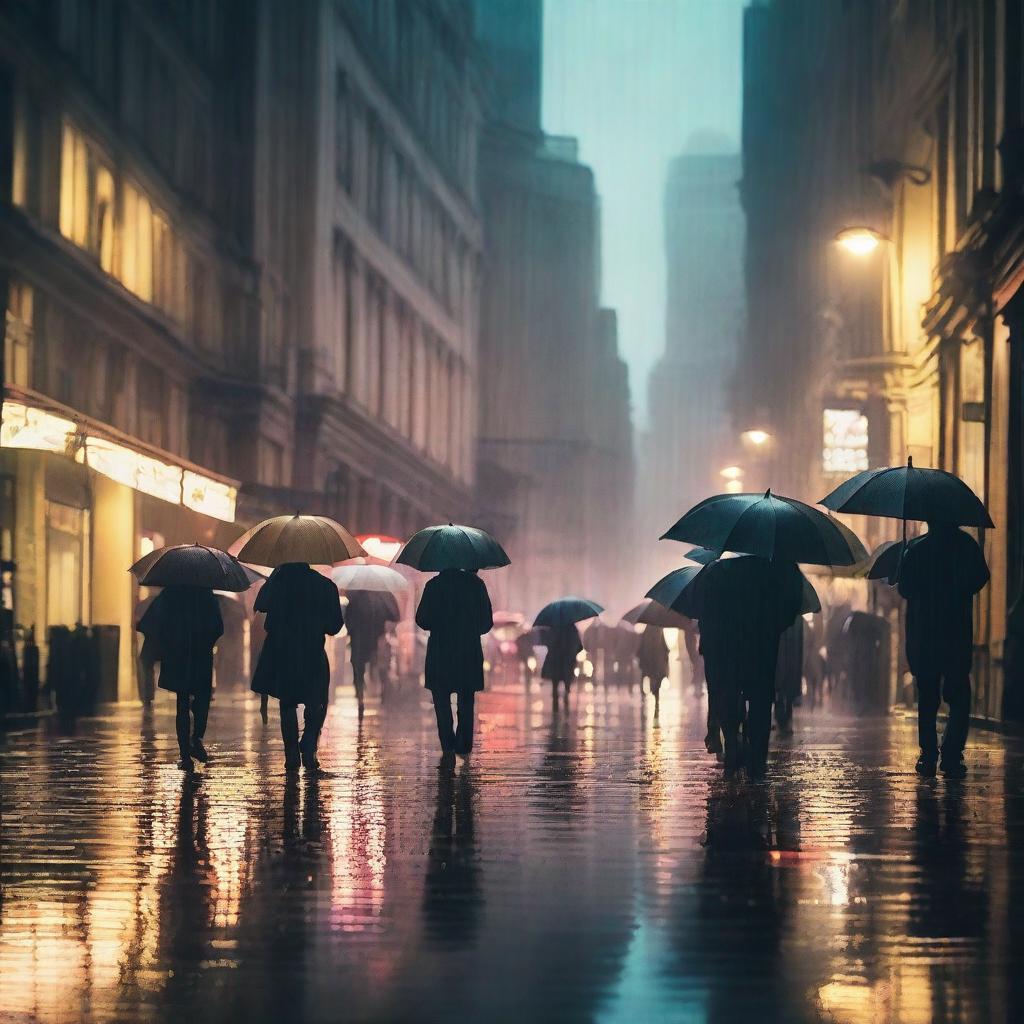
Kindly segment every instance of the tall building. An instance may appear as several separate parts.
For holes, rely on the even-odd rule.
[[[747,222],[748,328],[744,336],[735,396],[738,422],[759,421],[772,436],[771,470],[789,492],[814,501],[855,470],[906,463],[944,468],[962,477],[985,501],[997,527],[981,536],[993,579],[976,603],[974,712],[982,717],[1024,716],[1024,668],[1005,658],[1009,611],[1020,600],[1024,575],[1020,377],[1020,283],[1024,278],[1020,209],[1024,99],[1019,72],[1024,32],[1021,3],[943,0],[913,3],[765,0],[745,12],[743,198]],[[861,584],[860,599],[891,617],[898,636],[900,610],[887,591]],[[870,546],[898,534],[898,522],[864,518],[856,526]],[[835,241],[846,228],[861,229],[850,248]],[[903,678],[896,678],[892,695],[903,695]]]
[[[614,314],[600,309],[600,209],[592,172],[578,161],[575,140],[544,136],[539,123],[541,3],[509,4],[477,0],[477,32],[492,75],[492,113],[482,138],[479,176],[485,241],[480,341],[479,463],[482,515],[509,532],[509,549],[517,568],[500,599],[530,612],[548,600],[573,591],[613,599],[620,567],[630,563],[623,553],[632,539],[632,440],[625,368],[618,354]]]
[[[650,374],[648,385],[649,430],[641,448],[643,535],[657,537],[690,507],[728,485],[720,470],[737,462],[737,445],[728,396],[743,319],[743,217],[738,191],[740,156],[726,152],[727,140],[694,138],[689,150],[713,149],[711,153],[689,151],[677,157],[669,166],[664,201],[666,265],[666,332],[664,353]],[[665,543],[657,549],[650,572],[666,572],[679,564],[681,548]]]
[[[0,6],[0,293],[5,313],[4,405],[0,460],[0,530],[7,618],[34,628],[44,647],[51,628],[86,624],[119,626],[118,668],[103,697],[133,695],[135,586],[125,570],[142,552],[166,543],[204,541],[226,546],[252,520],[278,512],[325,510],[361,533],[398,533],[469,513],[474,479],[480,228],[476,207],[476,152],[480,105],[468,2],[319,1],[179,0],[162,4],[41,0]]]

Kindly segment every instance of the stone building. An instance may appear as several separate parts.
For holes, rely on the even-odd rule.
[[[625,367],[618,355],[614,313],[600,310],[600,219],[593,172],[578,161],[575,140],[544,136],[540,123],[541,3],[477,2],[477,30],[490,70],[490,115],[482,138],[479,176],[484,234],[483,292],[481,300],[479,450],[481,514],[497,528],[505,527],[516,570],[500,599],[530,613],[548,600],[573,591],[610,599],[632,538],[632,437]]]
[[[743,217],[739,199],[740,157],[727,151],[728,140],[694,139],[687,152],[677,157],[669,166],[664,199],[664,220],[666,263],[666,308],[664,352],[648,379],[649,429],[640,450],[645,537],[658,537],[693,504],[728,485],[720,471],[737,462],[736,439],[729,408],[728,393],[743,321]],[[649,569],[651,580],[679,565],[681,548],[665,543],[655,550],[656,563]]]
[[[1021,680],[1003,674],[1008,611],[1019,600],[1023,568],[1020,455],[1019,285],[1024,278],[1020,200],[1024,165],[1020,159],[1024,97],[1019,72],[1024,28],[1019,0],[910,0],[854,4],[771,0],[751,5],[745,18],[743,199],[747,220],[748,323],[737,390],[737,428],[756,420],[772,436],[771,468],[781,488],[813,500],[857,468],[899,464],[912,454],[917,464],[943,467],[963,477],[986,502],[996,526],[982,537],[993,580],[976,603],[975,713],[988,718],[1020,712]],[[896,534],[898,522],[864,519],[857,527],[870,544]],[[833,240],[853,226],[861,230],[845,247]]]
[[[361,533],[405,533],[432,520],[460,517],[472,509],[480,232],[475,195],[479,103],[468,2],[194,0],[154,3],[23,0],[0,5],[0,281],[6,321],[0,540],[5,561],[3,605],[44,641],[50,627],[92,623],[119,626],[119,696],[134,693],[132,615],[137,593],[124,569],[153,545],[199,540],[226,545],[252,520],[281,511],[325,509]]]

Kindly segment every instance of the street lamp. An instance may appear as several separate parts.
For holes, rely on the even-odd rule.
[[[877,231],[867,226],[859,225],[844,228],[836,234],[835,240],[845,251],[857,256],[866,256],[873,252],[885,238]]]
[[[737,480],[741,479],[743,475],[743,471],[741,467],[735,465],[731,465],[723,468],[720,472],[720,476],[727,480]]]
[[[771,435],[766,431],[762,429],[751,429],[743,432],[741,436],[744,441],[749,443],[756,448],[761,448],[771,440]]]

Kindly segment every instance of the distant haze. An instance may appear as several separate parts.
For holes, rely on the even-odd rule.
[[[746,0],[545,0],[543,121],[546,132],[578,136],[581,160],[594,168],[602,205],[603,261],[603,303],[619,310],[620,348],[629,365],[631,388],[638,426],[645,422],[646,383],[649,370],[663,350],[665,317],[663,203],[667,163],[680,152],[737,152],[739,142],[741,103],[741,15]]]

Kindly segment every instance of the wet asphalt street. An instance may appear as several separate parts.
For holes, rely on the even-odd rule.
[[[963,783],[916,779],[913,725],[902,718],[856,721],[798,708],[794,738],[774,741],[768,783],[727,782],[702,747],[702,707],[678,682],[663,695],[658,715],[638,692],[582,686],[555,712],[546,686],[493,681],[478,701],[477,749],[468,762],[440,769],[430,703],[416,685],[370,694],[361,719],[349,688],[336,689],[321,756],[331,775],[314,782],[285,780],[276,713],[264,728],[255,697],[218,695],[207,734],[212,763],[191,783],[174,766],[173,712],[164,694],[154,714],[119,706],[63,736],[53,723],[0,740],[3,806],[0,923],[0,1021],[659,1021],[1022,1021],[1024,1015],[1024,744],[975,731],[968,754],[970,776]]]

